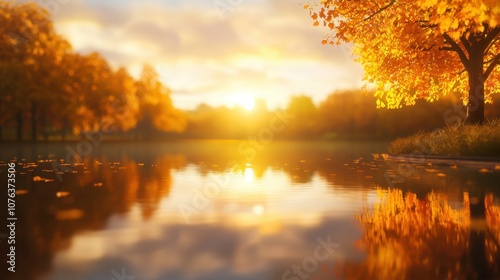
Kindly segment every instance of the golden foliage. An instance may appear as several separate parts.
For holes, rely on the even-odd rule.
[[[467,251],[468,231],[470,225],[469,198],[467,193],[463,193],[463,208],[458,210],[452,209],[445,194],[429,193],[425,199],[419,200],[416,194],[409,192],[404,195],[402,191],[398,189],[378,190],[378,195],[380,202],[375,204],[373,210],[368,210],[357,217],[363,228],[363,238],[357,245],[367,252],[367,256],[361,265],[346,265],[345,272],[348,279],[406,279],[417,273],[424,278],[429,277],[439,278],[443,276],[458,275],[461,270],[460,264],[455,262]],[[435,271],[431,268],[441,266],[444,271]]]
[[[466,94],[468,87],[468,79],[467,72],[461,70],[467,67],[451,47],[451,42],[444,39],[448,35],[454,43],[466,53],[468,48],[463,41],[475,48],[475,43],[481,41],[489,46],[484,46],[483,61],[498,64],[494,59],[500,52],[500,42],[497,38],[497,30],[500,26],[500,2],[493,0],[479,0],[475,1],[461,0],[438,1],[434,0],[380,0],[370,1],[323,0],[306,5],[315,24],[321,24],[333,32],[327,36],[323,43],[353,42],[357,58],[364,67],[366,85],[375,87],[378,107],[398,108],[404,105],[413,105],[416,99],[424,99],[431,102],[449,94],[460,93],[466,101]],[[500,85],[497,81],[500,77],[500,71],[494,69],[489,79],[486,79],[485,86],[487,99],[491,94],[500,92]],[[484,72],[489,64],[484,63]]]
[[[65,132],[73,130],[76,134],[92,131],[115,132],[125,132],[135,129],[142,118],[140,111],[150,115],[156,130],[180,132],[186,125],[183,114],[174,108],[169,96],[170,92],[159,80],[156,73],[150,71],[148,80],[135,81],[124,68],[113,69],[99,53],[83,55],[71,51],[71,45],[56,33],[48,12],[34,3],[14,4],[0,0],[0,73],[5,78],[0,81],[0,111],[3,117],[0,121],[0,127],[9,122],[15,121],[17,126],[17,139],[22,140],[23,125],[26,119],[30,120],[32,140],[37,140],[37,130],[41,129],[47,139],[49,131],[60,131],[64,139]]]
[[[496,261],[500,261],[498,258],[499,253],[500,235],[500,206],[493,204],[493,194],[486,195],[485,201],[486,219],[488,228],[492,238],[487,239],[485,243],[487,254],[487,259],[490,264],[492,264]]]

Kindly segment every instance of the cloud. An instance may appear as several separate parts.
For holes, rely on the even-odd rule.
[[[291,223],[284,225],[281,231],[271,234],[260,234],[257,227],[231,228],[219,220],[220,224],[186,225],[165,222],[146,229],[130,231],[120,235],[112,234],[117,231],[127,231],[127,228],[110,230],[105,234],[100,235],[100,244],[105,254],[97,258],[83,261],[66,253],[58,257],[55,262],[56,270],[48,279],[106,279],[112,270],[126,267],[127,274],[140,279],[269,279],[271,274],[276,276],[271,279],[282,279],[282,274],[293,265],[301,265],[305,258],[313,256],[315,248],[320,246],[316,238],[328,239],[341,245],[330,253],[330,258],[323,263],[341,260],[359,260],[365,255],[354,248],[354,240],[360,238],[359,227],[348,218],[324,218],[316,227],[305,227]],[[156,236],[147,234],[151,232],[157,232]],[[327,253],[323,247],[320,254]],[[134,239],[134,243],[127,240]]]
[[[54,15],[56,28],[72,42],[76,50],[82,52],[99,51],[115,66],[125,65],[134,76],[138,75],[144,62],[160,68],[169,68],[174,75],[168,75],[164,81],[172,90],[174,103],[193,108],[197,106],[186,95],[199,95],[198,101],[216,105],[226,104],[231,91],[251,91],[257,96],[265,96],[269,104],[276,106],[286,104],[288,96],[299,91],[313,95],[316,101],[323,98],[334,89],[354,87],[360,85],[361,68],[339,47],[325,46],[320,43],[326,30],[313,26],[308,14],[299,2],[282,0],[234,1],[223,0],[211,1],[146,1],[139,3],[131,1],[110,1],[105,2],[77,0],[68,2]],[[225,3],[232,6],[220,17],[221,12],[213,3]]]

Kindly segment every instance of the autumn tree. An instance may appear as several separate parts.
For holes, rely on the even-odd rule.
[[[109,122],[113,124],[114,131],[127,132],[136,126],[139,112],[139,105],[135,88],[135,81],[124,67],[120,67],[118,70],[113,72],[109,83],[109,94],[107,98],[109,102],[107,106],[107,118]]]
[[[428,0],[385,0],[363,1],[337,0],[321,0],[305,5],[310,12],[315,25],[323,24],[332,31],[322,43],[339,44],[343,42],[354,44],[354,51],[364,68],[366,84],[374,86],[378,107],[398,108],[404,105],[413,105],[418,98],[432,102],[447,94],[461,93],[467,108],[466,124],[482,124],[484,120],[484,102],[491,100],[491,95],[500,92],[498,65],[500,61],[500,3],[496,0],[450,0],[446,1]]]
[[[27,118],[31,118],[31,128],[32,140],[36,140],[38,125],[41,117],[46,115],[42,110],[47,110],[54,103],[48,98],[54,90],[53,77],[58,74],[58,67],[63,55],[70,50],[70,45],[55,32],[47,11],[33,3],[23,4],[12,4],[1,0],[0,5],[0,71],[6,74],[0,83],[0,90],[2,90],[2,101],[10,102],[8,108],[2,108],[8,117],[13,115],[17,125],[17,138],[21,141],[25,122]]]
[[[32,141],[36,141],[39,133],[41,132],[46,140],[49,134],[55,129],[54,125],[67,116],[62,114],[59,110],[62,104],[64,106],[69,98],[67,88],[70,82],[68,73],[64,67],[63,58],[71,49],[70,43],[53,33],[53,38],[47,41],[43,49],[42,53],[35,58],[35,62],[29,72],[30,73],[29,80],[24,81],[32,86],[28,96],[30,104],[31,137]]]
[[[145,133],[148,138],[154,130],[166,132],[181,132],[185,129],[186,123],[185,117],[179,110],[175,109],[170,98],[170,90],[162,84],[158,74],[154,68],[146,64],[143,68],[140,78],[135,84],[136,90],[136,96],[139,103],[140,113],[138,117],[138,129]]]
[[[286,133],[293,137],[308,138],[312,137],[312,134],[316,134],[317,112],[317,109],[310,96],[302,95],[297,95],[291,97],[287,106],[286,111],[290,114],[294,115],[300,121],[292,122],[289,128],[283,133]]]

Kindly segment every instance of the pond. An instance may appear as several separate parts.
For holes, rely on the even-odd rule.
[[[9,161],[16,164],[15,225],[15,273],[8,272],[8,279],[101,279],[105,280],[138,279],[291,279],[491,279],[500,277],[500,170],[500,166],[437,165],[425,160],[415,164],[403,164],[384,160],[388,144],[383,142],[293,142],[275,141],[268,143],[245,141],[216,140],[133,143],[104,143],[83,147],[78,143],[0,144],[1,181],[7,182]],[[6,233],[2,233],[2,256],[8,251]]]

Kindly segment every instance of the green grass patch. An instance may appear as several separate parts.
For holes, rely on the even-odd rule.
[[[471,125],[451,126],[430,132],[420,132],[411,136],[394,140],[389,147],[389,152],[393,154],[441,155],[444,156],[466,156],[489,157],[500,157],[500,120],[496,120],[483,125]]]

